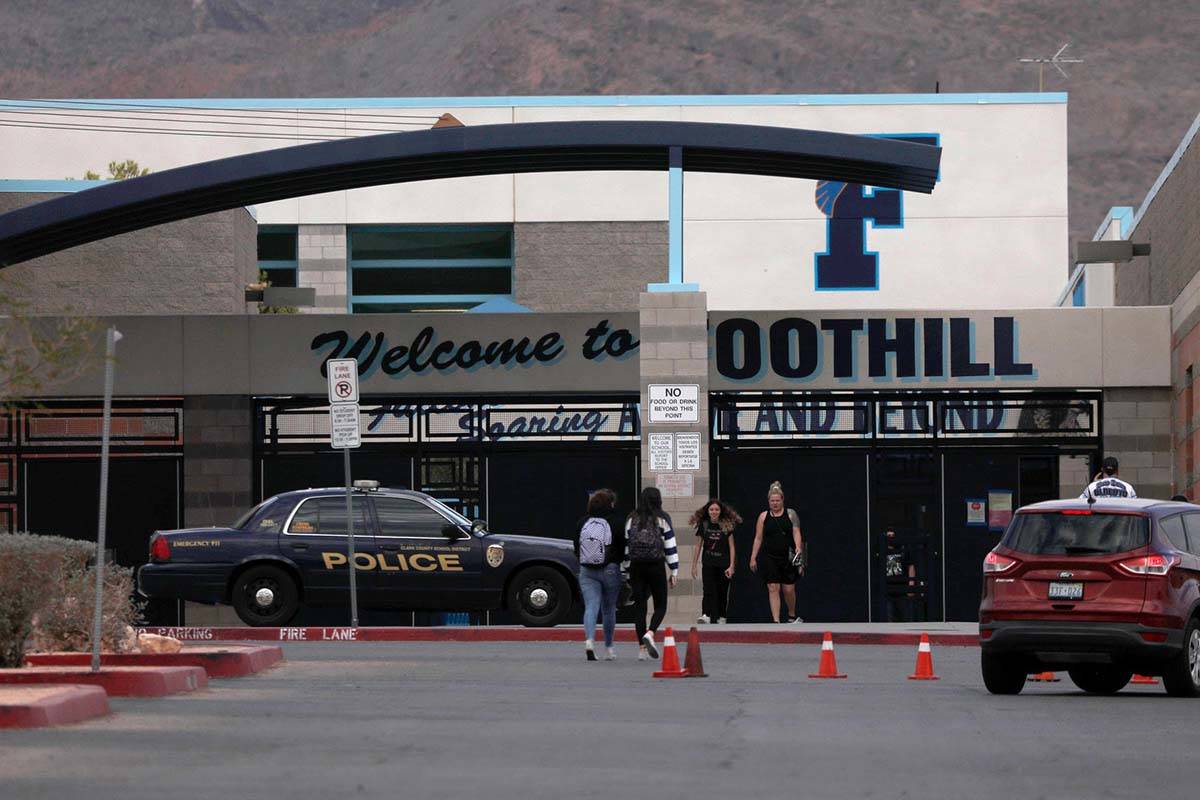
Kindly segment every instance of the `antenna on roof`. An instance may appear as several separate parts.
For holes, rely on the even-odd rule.
[[[1038,92],[1042,92],[1044,84],[1044,68],[1046,64],[1050,64],[1061,74],[1064,79],[1069,79],[1069,75],[1062,69],[1061,64],[1072,63],[1084,63],[1084,59],[1064,58],[1063,54],[1070,46],[1069,42],[1063,44],[1055,54],[1048,58],[1021,58],[1017,60],[1021,63],[1034,63],[1038,65]]]
[[[1090,485],[1085,489],[1087,497],[1087,501],[1089,505],[1089,508],[1095,504],[1096,499],[1090,488]]]

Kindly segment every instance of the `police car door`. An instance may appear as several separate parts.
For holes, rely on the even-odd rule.
[[[479,587],[481,576],[480,542],[476,538],[446,517],[432,505],[417,497],[376,496],[372,498],[379,528],[380,570],[372,574],[377,583],[379,602],[403,608],[425,608],[447,610],[468,607]]]
[[[312,604],[348,604],[348,535],[346,523],[346,501],[344,495],[328,495],[305,498],[295,509],[280,540],[280,550],[283,556],[293,561],[301,571],[305,601]],[[362,577],[370,574],[372,563],[377,564],[378,549],[366,513],[364,498],[358,493],[351,498],[355,521],[356,578],[360,600],[367,600],[372,587]]]

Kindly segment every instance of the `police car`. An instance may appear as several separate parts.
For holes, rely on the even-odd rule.
[[[490,533],[482,520],[473,522],[422,492],[379,488],[377,481],[356,481],[351,499],[354,521],[356,585],[360,607],[453,610],[506,609],[526,626],[552,626],[566,619],[577,595],[578,563],[569,540]],[[186,529],[155,532],[150,541],[150,561],[138,571],[138,590],[151,599],[179,599],[210,604],[231,604],[244,622],[253,626],[284,626],[302,606],[348,605],[349,562],[345,487],[285,492],[265,500],[227,528]]]

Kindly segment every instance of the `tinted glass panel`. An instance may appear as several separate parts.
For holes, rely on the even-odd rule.
[[[288,288],[295,288],[297,284],[297,270],[290,268],[283,268],[281,269],[267,269],[263,270],[266,274],[269,282],[272,287]]]
[[[1135,549],[1148,543],[1148,518],[1118,514],[1070,514],[1052,513],[1048,514],[1028,513],[1018,515],[1003,540],[1002,545],[1020,552],[1037,555],[1098,555],[1118,553]]]
[[[1188,541],[1188,546],[1186,550],[1194,554],[1200,554],[1200,514],[1185,514],[1184,520]]]
[[[297,233],[295,228],[285,229],[267,229],[260,228],[258,232],[258,261],[265,261],[271,260],[280,261],[295,261],[297,257]]]
[[[413,230],[398,229],[385,231],[352,230],[351,258],[355,260],[413,259],[426,260],[449,259],[509,259],[512,255],[512,229],[482,230]]]
[[[445,312],[462,312],[480,305],[477,301],[468,303],[353,303],[352,313],[359,314],[382,313],[401,313],[434,311]]]
[[[1188,548],[1187,545],[1187,538],[1185,534],[1183,516],[1174,516],[1160,521],[1159,525],[1162,532],[1174,547],[1180,551],[1186,552]]]
[[[511,269],[507,267],[484,268],[480,267],[452,267],[448,268],[384,268],[354,269],[353,274],[353,287],[355,295],[380,295],[391,294],[410,295],[433,294],[508,294],[511,290]]]
[[[448,522],[441,514],[418,502],[401,498],[377,498],[375,500],[376,513],[379,519],[381,535],[386,536],[419,537],[440,537]]]
[[[288,533],[304,534],[347,535],[345,497],[326,497],[307,500],[299,508],[293,517],[288,529]],[[369,533],[360,499],[356,497],[352,500],[356,519],[356,536]]]

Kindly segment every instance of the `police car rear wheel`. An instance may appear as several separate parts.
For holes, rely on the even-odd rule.
[[[525,626],[544,627],[556,625],[564,619],[571,607],[572,596],[569,584],[561,574],[549,567],[530,567],[517,575],[510,587],[509,608]]]
[[[265,565],[249,568],[238,577],[232,590],[232,599],[235,610],[241,620],[250,626],[273,626],[285,624],[294,616],[298,608],[298,590],[294,579],[285,571],[277,567]]]

